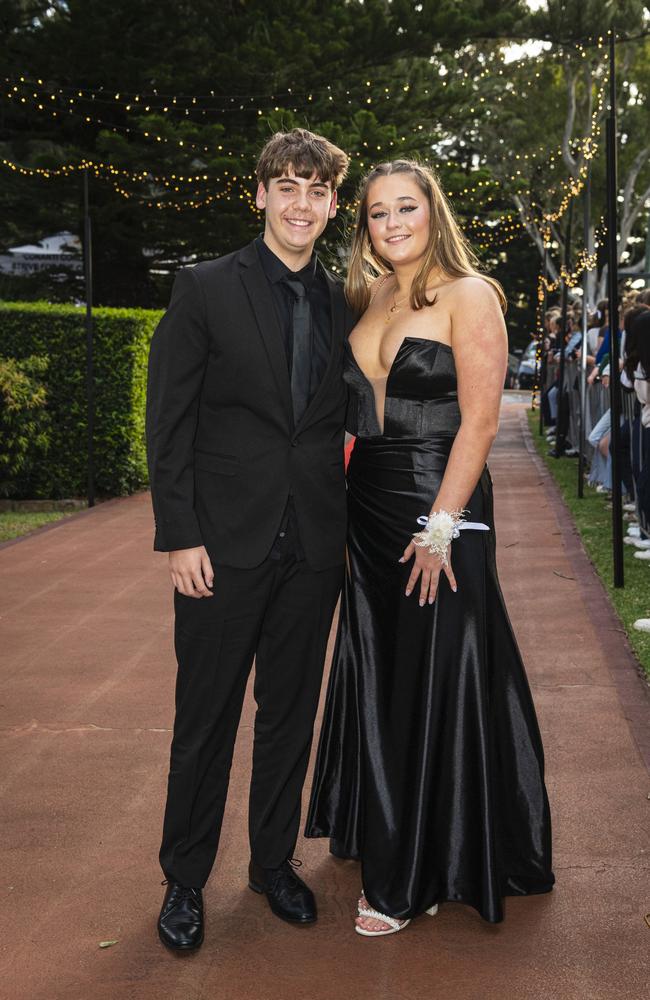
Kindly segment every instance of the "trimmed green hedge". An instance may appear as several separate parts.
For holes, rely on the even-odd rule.
[[[46,392],[46,407],[49,418],[47,457],[25,463],[26,473],[16,473],[10,495],[15,498],[58,498],[85,495],[87,482],[86,357],[85,309],[64,305],[0,302],[0,355],[20,360],[36,356],[48,359],[47,371],[40,377]],[[98,308],[93,311],[95,393],[95,430],[94,435],[96,492],[101,496],[115,496],[128,494],[146,485],[147,475],[144,431],[147,357],[151,337],[162,312],[149,310]]]
[[[0,356],[0,497],[11,497],[16,491],[16,478],[28,474],[30,466],[34,466],[44,459],[49,445],[50,422],[46,407],[47,395],[43,381],[48,365],[48,358],[35,356],[19,360]]]

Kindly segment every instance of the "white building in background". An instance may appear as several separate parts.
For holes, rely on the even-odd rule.
[[[10,248],[6,254],[0,255],[0,273],[16,276],[24,276],[51,269],[62,269],[81,272],[83,268],[82,250],[79,238],[71,232],[65,231],[42,239],[37,243]]]

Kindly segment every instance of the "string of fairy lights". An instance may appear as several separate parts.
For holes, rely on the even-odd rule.
[[[219,95],[213,90],[204,95],[162,94],[155,88],[150,92],[114,92],[104,88],[83,88],[61,85],[53,87],[45,96],[51,100],[60,98],[72,106],[81,102],[121,107],[126,112],[160,113],[170,115],[182,112],[185,118],[196,112],[202,116],[253,110],[259,115],[289,107],[297,114],[299,102],[310,104],[318,97],[324,97],[331,102],[344,100],[349,105],[358,105],[360,94],[341,84],[339,87],[328,84],[321,88],[299,91],[292,87],[271,94]],[[449,85],[476,88],[484,79],[495,79],[498,84],[505,71],[501,64],[495,73],[493,61],[504,63],[504,52],[496,51],[481,71],[470,71],[459,67],[454,74],[442,61],[437,68],[438,85],[443,88]],[[372,80],[365,80],[365,86],[369,92],[360,98],[367,105],[390,100],[397,94],[409,93],[412,85],[408,82],[396,88],[382,86],[376,94],[369,91],[374,85]],[[591,44],[576,42],[572,47],[586,60],[589,47],[602,52],[607,40],[599,35]],[[499,103],[513,95],[513,81],[507,80],[490,98],[491,103]],[[43,79],[20,75],[19,83],[44,88]],[[522,83],[526,89],[531,89],[542,75],[539,70]],[[476,103],[486,103],[486,95],[477,95]],[[431,92],[425,85],[420,91],[426,96]],[[552,52],[550,58],[557,58],[560,53]],[[9,78],[5,78],[6,83],[12,82]],[[217,101],[222,103],[204,103]]]
[[[4,96],[56,118],[70,114],[88,126],[101,127],[128,135],[139,135],[153,142],[176,147],[180,150],[222,155],[241,159],[239,152],[224,149],[223,143],[203,144],[188,137],[170,137],[157,130],[154,123],[142,127],[107,121],[81,107],[82,103],[99,101],[129,113],[144,114],[168,113],[177,108],[196,107],[205,95],[170,95],[109,93],[105,90],[59,86],[48,88],[43,79],[22,75],[16,80],[4,78],[8,88]],[[232,107],[239,100],[238,108],[246,110],[246,103],[260,116],[271,109],[275,111],[286,110],[277,102],[287,98],[303,97],[309,105],[315,95],[327,93],[328,100],[339,100],[343,94],[350,104],[370,104],[393,99],[397,96],[409,93],[412,84],[406,83],[397,88],[381,87],[361,97],[346,87],[339,91],[330,84],[324,90],[304,92],[299,96],[291,87],[282,93],[267,95],[222,95],[218,99]],[[444,65],[438,66],[438,73],[445,75],[437,82],[444,86],[455,83],[461,87],[472,87],[474,91],[485,78],[500,78],[505,72],[502,64],[495,70],[491,62],[477,73],[460,68],[454,74]],[[365,165],[361,158],[373,152],[382,152],[387,147],[392,150],[410,137],[403,135],[383,143],[372,143],[366,139],[360,140],[360,147],[351,154],[360,160],[360,167]],[[501,103],[506,99],[526,96],[508,80],[489,98],[492,103]],[[534,153],[515,154],[514,158],[523,165],[535,162],[539,155],[549,156],[547,148],[541,145]],[[537,69],[528,80],[523,81],[524,92],[531,89],[542,76]],[[517,166],[512,173],[505,175],[504,180],[515,181],[522,176],[522,169]],[[417,122],[412,125],[410,135],[426,130],[428,123]],[[577,43],[575,47],[584,59],[587,55],[587,47]],[[484,104],[487,99],[484,94],[474,94],[475,103]],[[601,36],[593,43],[599,51],[605,44],[605,39]],[[224,109],[212,106],[199,109],[205,113]],[[562,148],[551,152],[551,159],[562,156]],[[373,88],[373,80],[365,80],[365,88]],[[425,95],[429,95],[429,87],[417,88]],[[266,100],[267,107],[254,106]],[[476,192],[465,188],[462,195]],[[456,110],[459,115],[464,107],[458,106]],[[297,105],[290,109],[296,113],[299,109]],[[469,105],[469,111],[474,112],[476,107]]]
[[[65,88],[27,92],[30,84],[29,78],[22,76],[17,83],[5,78],[9,88],[4,94],[7,99],[29,106],[38,112],[59,120],[66,115],[71,116],[88,126],[105,128],[115,133],[140,136],[153,142],[176,147],[179,151],[218,154],[241,160],[240,154],[232,149],[226,150],[222,142],[215,142],[209,145],[194,142],[188,137],[180,138],[167,136],[156,130],[155,123],[139,126],[111,122],[75,108],[75,98],[67,98],[63,106],[55,104]],[[373,143],[366,139],[360,139],[360,149],[353,151],[352,156],[358,158],[360,167],[365,165],[362,159],[371,153],[394,149],[429,127],[427,123],[417,122],[412,125],[409,134],[380,143]],[[540,157],[549,158],[549,150],[541,144],[535,152],[514,155],[514,160],[519,163],[512,172],[504,174],[504,181],[514,182],[520,180],[523,174],[522,167],[533,165]],[[151,105],[144,102],[138,99],[124,106],[129,109],[144,113],[152,111]],[[503,92],[493,95],[492,99],[500,104],[506,97],[522,98],[522,94],[506,87]],[[550,152],[550,164],[552,170],[554,159],[562,156],[562,148]],[[472,79],[473,86],[488,73],[487,68]],[[384,87],[385,97],[390,98],[390,88]],[[401,91],[410,91],[410,84],[402,86]],[[528,88],[534,83],[533,79],[524,82]],[[462,194],[476,193],[469,189],[463,189]],[[494,179],[488,182],[495,186],[500,183]],[[463,70],[463,83],[469,74]],[[480,95],[480,102],[486,102],[485,95]],[[257,108],[257,115],[263,115],[262,108]],[[76,94],[84,96],[84,91],[78,90]],[[541,74],[537,71],[534,78],[539,79]],[[456,111],[460,113],[464,110],[460,105]],[[499,68],[497,76],[503,73],[503,68]],[[37,83],[43,87],[43,81],[39,79]],[[424,87],[423,93],[428,94],[428,88]],[[276,105],[274,109],[280,111],[280,107]],[[469,107],[471,113],[476,109]]]
[[[376,86],[369,78],[359,93],[342,84],[309,91],[287,90],[270,94],[247,95],[189,94],[137,93],[52,85],[26,74],[15,79],[5,78],[4,98],[59,121],[68,116],[89,126],[176,148],[179,153],[207,154],[218,159],[233,158],[232,169],[197,169],[196,158],[191,171],[158,176],[147,169],[133,171],[104,160],[85,158],[55,167],[28,167],[2,157],[0,165],[20,175],[45,179],[64,178],[86,170],[109,183],[118,195],[153,210],[182,212],[204,208],[222,200],[242,202],[253,212],[258,213],[254,198],[255,174],[251,163],[247,169],[240,154],[218,142],[203,143],[195,141],[206,128],[217,128],[221,139],[224,126],[193,121],[193,115],[213,118],[236,112],[255,112],[257,118],[273,112],[305,110],[317,98],[359,106],[373,106],[409,95],[410,82],[397,87]],[[560,192],[560,204],[550,213],[537,201],[524,175],[543,161],[550,170],[563,155],[562,146],[550,150],[543,145],[528,153],[513,153],[513,169],[446,192],[451,198],[481,195],[484,214],[490,216],[489,204],[508,195],[508,185],[516,183],[519,197],[531,199],[525,214],[514,212],[482,220],[476,213],[464,222],[479,250],[506,246],[532,224],[541,227],[558,221],[584,186],[590,160],[597,151],[606,86],[604,75],[597,89],[587,137],[573,142],[571,151],[579,165],[576,176],[560,180],[546,192],[547,199]],[[501,81],[506,69],[490,60],[478,74],[459,67],[455,72],[440,64],[436,86],[470,88],[469,103],[456,109],[473,113],[483,104],[524,98],[543,77],[539,68],[517,90],[511,80]],[[430,134],[429,122],[413,122],[408,133],[378,144],[363,139],[352,155],[363,170],[370,155],[401,147],[419,133]],[[109,121],[93,112],[98,105],[135,117],[130,124]],[[584,60],[592,47],[599,56],[608,39],[599,35],[589,44],[576,43],[572,46]],[[180,136],[164,134],[165,120],[181,115],[172,125],[188,130]],[[496,83],[499,89],[488,97],[476,91],[485,80]],[[127,184],[146,186],[149,192],[142,196],[127,188]],[[417,90],[425,95],[435,92],[434,84]],[[345,212],[356,209],[353,200],[342,207]]]
[[[0,162],[10,169],[27,176],[39,176],[47,178],[70,175],[76,171],[90,169],[97,177],[106,172],[117,193],[126,198],[132,198],[132,194],[115,179],[120,177],[127,178],[133,182],[160,185],[177,193],[181,191],[181,184],[209,183],[212,187],[210,195],[197,191],[183,201],[163,201],[158,198],[149,198],[143,202],[147,207],[174,210],[178,212],[204,207],[221,199],[247,201],[252,211],[257,211],[251,191],[245,186],[254,180],[254,174],[238,175],[225,170],[218,179],[208,173],[184,174],[173,174],[169,177],[161,177],[144,170],[135,173],[102,161],[83,160],[78,163],[64,164],[57,168],[33,168],[25,167],[3,158]],[[476,228],[479,249],[484,249],[492,245],[497,237],[501,245],[514,239],[531,219],[518,219],[512,213],[500,218],[492,219],[486,224],[476,217],[468,220],[468,228]],[[479,192],[485,196],[493,188],[503,187],[503,182],[492,177],[480,180],[473,186],[466,186],[457,191],[447,191],[448,195],[471,195]],[[578,193],[574,185],[564,192],[563,203],[558,211],[552,214],[553,220],[560,218],[572,194]],[[603,89],[601,86],[592,120],[592,125],[602,106]],[[589,151],[592,147],[593,136],[589,135],[582,141],[583,149]],[[217,179],[224,183],[223,191],[214,191],[213,185]],[[518,168],[515,174],[506,175],[505,180],[514,180],[522,174]],[[531,159],[530,154],[515,154],[517,160]],[[493,236],[480,238],[481,227],[484,234],[489,230]],[[563,150],[557,149],[552,155],[560,155]],[[18,93],[14,87],[13,94]]]
[[[132,198],[133,194],[121,185],[120,179],[124,178],[149,184],[153,183],[170,188],[177,192],[181,190],[179,183],[193,184],[203,181],[213,181],[208,174],[157,176],[144,171],[135,174],[106,162],[83,159],[77,163],[64,165],[58,168],[31,168],[22,166],[2,157],[0,163],[8,169],[25,176],[36,176],[48,179],[55,177],[67,177],[87,169],[97,177],[105,176],[110,179],[115,190],[125,198]],[[249,187],[239,190],[237,184],[250,185],[255,179],[254,174],[240,175],[224,172],[220,179],[224,184],[224,190],[201,195],[197,191],[193,197],[180,202],[175,202],[147,199],[142,203],[147,207],[179,211],[201,207],[222,199],[235,197],[241,200],[249,200],[249,206],[257,211]],[[492,229],[500,227],[502,231],[515,232],[522,228],[512,212],[505,216],[490,221],[489,225]],[[483,181],[471,188],[466,187],[459,192],[447,191],[449,197],[459,193],[466,194],[489,190],[489,181]],[[469,219],[468,225],[485,226],[481,219]],[[350,202],[349,208],[356,209],[356,202]]]
[[[122,103],[127,111],[132,106],[139,105],[147,111],[154,110],[170,113],[175,110],[223,111],[242,110],[252,107],[259,112],[260,102],[268,102],[267,110],[280,110],[279,105],[304,99],[310,102],[316,97],[325,96],[334,100],[344,94],[354,104],[358,95],[342,83],[339,87],[328,84],[322,87],[306,89],[301,91],[289,86],[273,93],[241,94],[219,94],[213,89],[204,94],[169,94],[154,88],[150,91],[115,91],[105,87],[93,88],[61,85],[54,88],[55,92],[69,99],[87,98],[98,103]],[[590,49],[602,54],[607,44],[609,33],[591,36],[582,40],[566,40],[558,43],[559,49],[544,52],[538,59],[561,58],[564,51],[573,49],[584,59],[588,58]],[[486,62],[485,68],[477,72],[458,67],[455,75],[442,61],[437,70],[441,78],[440,83],[444,86],[456,79],[464,87],[495,75],[492,63]],[[647,37],[648,31],[638,35],[619,39],[619,43]],[[493,60],[504,62],[503,51],[496,50],[490,54]],[[22,76],[20,80],[44,86],[44,80]],[[530,89],[541,74],[537,72],[523,84]],[[412,85],[408,83],[399,88],[407,93]],[[390,99],[390,88],[384,87],[386,99]],[[209,103],[201,107],[201,102],[219,101],[216,105]],[[371,80],[365,80],[365,86],[369,88],[373,85]],[[505,85],[506,91],[513,86],[508,80]],[[504,38],[503,42],[516,41],[512,38]],[[499,68],[498,75],[503,75],[503,68]],[[424,94],[429,92],[425,87]]]
[[[26,78],[22,76],[17,84],[8,80],[4,81],[10,86],[3,95],[6,99],[29,107],[41,114],[60,120],[66,117],[71,117],[88,127],[106,129],[116,134],[142,137],[152,142],[174,147],[180,151],[223,155],[241,160],[241,156],[236,150],[226,150],[222,142],[215,142],[211,145],[194,142],[189,138],[171,137],[160,132],[152,116],[151,122],[138,126],[113,122],[76,108],[72,97],[62,105],[56,105],[57,95],[51,92],[34,90],[30,93],[23,92],[29,86]],[[367,139],[360,139],[360,147],[351,154],[360,161],[360,166],[364,166],[363,158],[378,152],[393,151],[417,134],[428,130],[429,122],[414,122],[410,128],[409,133],[380,143],[374,143]],[[515,158],[523,167],[526,162],[534,164],[540,155],[548,157],[548,150],[543,145],[535,153],[515,154]],[[506,174],[506,180],[515,181],[522,176],[521,167],[517,167],[510,175]],[[151,111],[150,106],[139,104],[135,105],[137,112],[146,113]],[[504,99],[504,94],[495,94],[494,101],[500,104]],[[510,91],[506,96],[522,98],[522,94]],[[558,149],[552,152],[551,157],[561,156],[562,150]],[[459,115],[464,109],[459,105],[456,110]],[[411,86],[406,85],[401,89],[408,92]],[[429,88],[424,88],[422,92],[427,96]],[[474,113],[476,109],[470,105],[469,112]],[[263,114],[262,109],[257,109],[258,117]],[[479,102],[485,102],[486,98],[482,95]],[[129,109],[133,110],[133,105],[127,105]],[[274,110],[283,110],[278,106]],[[366,103],[373,98],[366,98]]]
[[[179,192],[179,184],[194,184],[207,181],[211,187],[216,181],[225,179],[231,182],[239,177],[243,180],[252,181],[256,178],[253,173],[238,175],[234,172],[225,171],[218,175],[205,172],[185,175],[172,173],[168,176],[160,176],[145,170],[134,172],[115,166],[109,162],[100,161],[84,158],[77,162],[62,165],[56,168],[27,167],[5,158],[0,158],[0,164],[17,173],[27,177],[41,177],[45,179],[70,176],[82,170],[89,169],[98,177],[107,174],[116,178],[123,177],[137,183],[162,185]],[[490,187],[502,187],[501,182],[493,178],[487,178],[477,182],[473,187],[467,186],[446,193],[450,196],[457,195],[488,194]]]

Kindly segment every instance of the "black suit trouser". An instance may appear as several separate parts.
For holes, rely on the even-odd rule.
[[[167,879],[200,888],[208,879],[217,852],[233,753],[248,677],[255,657],[256,664],[254,693],[257,704],[249,811],[250,856],[263,867],[277,867],[293,854],[299,828],[302,790],[307,769],[329,631],[343,576],[343,566],[315,572],[289,548],[250,570],[215,565],[213,596],[195,600],[175,592],[175,646],[178,663],[176,709],[160,861]]]

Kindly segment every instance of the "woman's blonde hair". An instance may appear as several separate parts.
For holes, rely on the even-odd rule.
[[[481,277],[495,289],[504,313],[508,303],[500,283],[480,271],[480,263],[470,245],[463,235],[435,174],[430,168],[412,160],[400,159],[377,165],[363,179],[358,194],[359,203],[355,232],[352,240],[345,291],[350,307],[360,313],[366,310],[370,300],[370,283],[379,275],[393,273],[392,265],[374,251],[370,240],[368,226],[368,194],[370,186],[377,178],[398,174],[410,174],[427,198],[430,211],[430,231],[426,249],[420,266],[411,284],[410,305],[415,310],[435,304],[437,296],[429,300],[426,293],[427,282],[433,268],[437,267],[450,278],[469,276]]]

